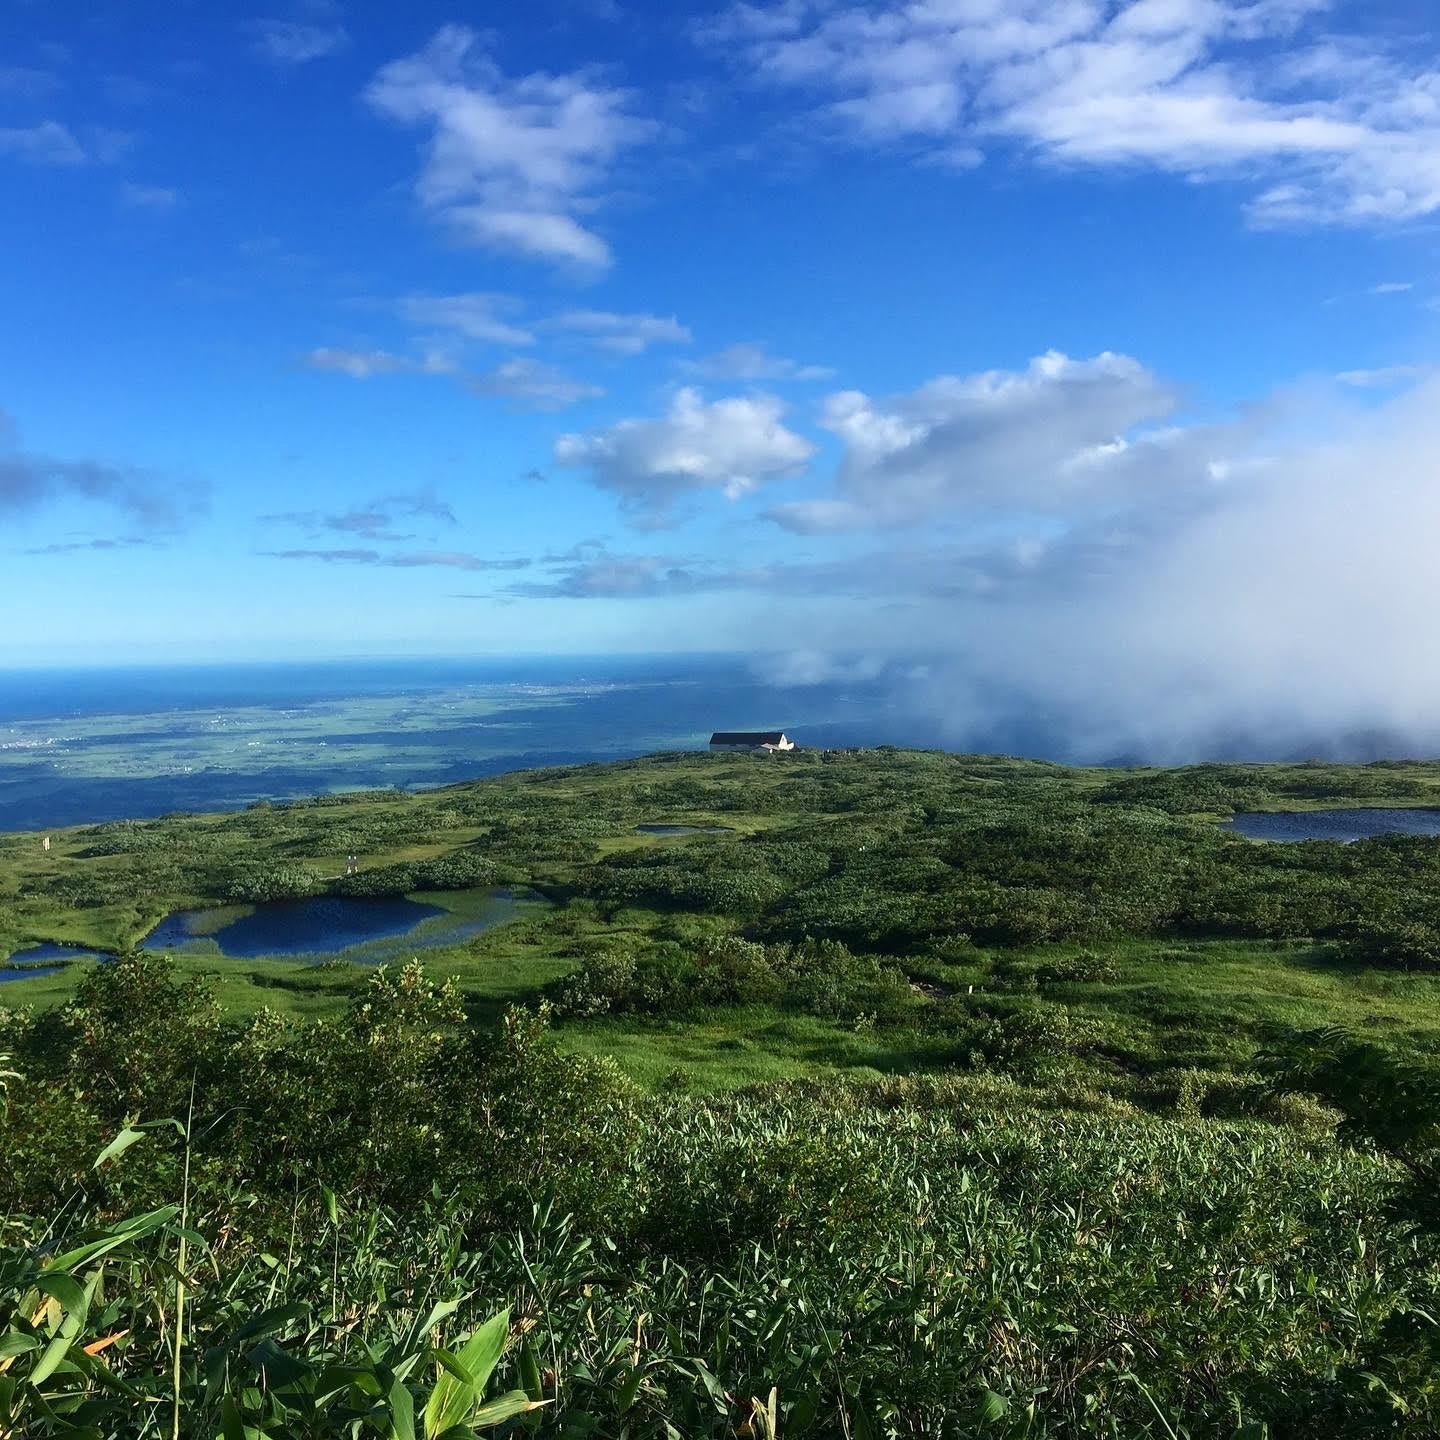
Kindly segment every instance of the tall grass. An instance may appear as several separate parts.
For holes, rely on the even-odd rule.
[[[175,1204],[118,1223],[77,1206],[58,1227],[13,1216],[0,1264],[0,1434],[5,1440],[276,1437],[460,1437],[475,1432],[610,1436],[1224,1437],[1432,1434],[1437,1418],[1433,1323],[1440,1277],[1426,1241],[1385,1210],[1397,1177],[1391,1164],[1269,1126],[972,1108],[953,1088],[790,1085],[709,1103],[677,1098],[651,1109],[629,1159],[583,1221],[542,1197],[518,1224],[500,1225],[443,1193],[403,1212],[363,1199],[333,1204],[317,1182],[305,1182],[287,1212],[270,1209],[245,1185],[193,1190],[188,1216]],[[157,1297],[185,1285],[187,1343]]]

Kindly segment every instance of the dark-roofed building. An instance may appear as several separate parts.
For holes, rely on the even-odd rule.
[[[757,751],[768,752],[793,750],[794,744],[783,731],[762,732],[716,732],[712,734],[709,747],[712,752],[737,751]]]

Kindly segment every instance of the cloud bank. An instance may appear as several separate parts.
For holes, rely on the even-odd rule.
[[[897,609],[882,620],[831,626],[810,616],[809,642],[840,657],[863,645],[872,657],[895,662],[925,656],[925,677],[907,686],[906,703],[939,724],[949,744],[1029,750],[1088,760],[1138,757],[1159,762],[1237,755],[1440,753],[1440,571],[1432,557],[1440,522],[1440,378],[1430,375],[1383,404],[1356,409],[1330,386],[1296,390],[1242,424],[1173,432],[1163,443],[1114,449],[1093,463],[1111,504],[1097,511],[1084,489],[1057,510],[1057,492],[1028,483],[1051,523],[1047,533],[902,547],[867,552],[849,585],[833,567],[831,594],[885,596]],[[1061,490],[1069,466],[1061,459],[1048,472]],[[944,488],[921,491],[927,500],[948,504]]]

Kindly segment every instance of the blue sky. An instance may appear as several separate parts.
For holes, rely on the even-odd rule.
[[[1065,700],[1121,655],[1141,685],[1213,692],[1220,667],[1272,707],[1300,686],[1321,709],[1360,689],[1423,708],[1384,668],[1422,640],[1439,473],[1440,17],[1422,0],[789,0],[767,5],[531,0],[525,6],[279,1],[105,5],[5,0],[0,33],[0,663],[662,649],[783,649],[806,674],[939,652],[968,682],[935,702],[974,708],[976,674]]]

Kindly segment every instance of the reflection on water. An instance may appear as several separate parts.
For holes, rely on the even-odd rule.
[[[167,916],[143,941],[144,950],[172,949],[194,953],[218,953],[233,958],[321,956],[353,951],[352,959],[377,963],[397,953],[452,944],[511,920],[545,902],[531,892],[496,889],[479,897],[461,914],[401,897],[386,899],[323,897],[263,904],[241,912],[235,909],[182,911]]]
[[[1425,836],[1440,835],[1440,810],[1362,808],[1339,810],[1318,810],[1305,812],[1237,813],[1225,827],[1254,840],[1289,842],[1312,840],[1331,840],[1346,843],[1388,834],[1401,834]]]

